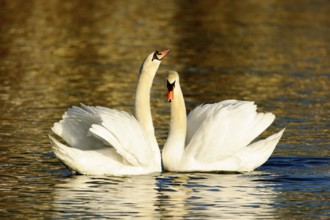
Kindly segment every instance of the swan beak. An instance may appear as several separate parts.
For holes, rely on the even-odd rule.
[[[170,91],[169,89],[167,96],[168,102],[172,102],[172,101],[174,98],[174,91],[172,90]]]
[[[168,48],[167,50],[165,50],[157,54],[156,55],[158,60],[162,60],[170,51]]]

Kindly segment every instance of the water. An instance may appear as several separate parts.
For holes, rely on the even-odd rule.
[[[326,0],[308,1],[202,1],[198,2],[184,1],[95,1],[91,2],[71,1],[8,1],[0,2],[0,161],[0,215],[1,219],[78,217],[85,218],[191,218],[200,219],[311,218],[330,218],[330,119],[330,64],[329,60],[330,44],[330,6]],[[278,117],[262,138],[286,126],[284,135],[269,161],[254,172],[239,174],[217,173],[168,173],[131,177],[103,177],[71,176],[69,172],[55,157],[51,150],[48,138],[52,124],[57,121],[68,107],[81,103],[105,106],[133,112],[134,94],[138,70],[143,58],[153,50],[171,48],[171,54],[164,59],[155,80],[152,92],[152,108],[157,137],[161,147],[167,137],[169,117],[169,105],[166,101],[165,71],[173,69],[179,71],[188,110],[201,103],[209,103],[227,99],[254,100],[262,111],[271,111]]]

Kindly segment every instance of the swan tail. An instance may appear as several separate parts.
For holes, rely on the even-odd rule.
[[[241,167],[244,168],[240,171],[252,171],[260,166],[266,162],[269,158],[275,149],[275,148],[282,136],[285,130],[285,128],[280,131],[264,139],[251,144],[237,152],[234,156],[239,158],[241,162]]]
[[[83,150],[70,147],[63,144],[51,136],[49,136],[52,147],[56,157],[60,159],[62,163],[72,171],[82,174],[89,175],[97,175],[112,174],[117,175],[125,166],[120,162],[120,158],[113,148],[105,148],[94,150]]]
[[[273,113],[267,112],[269,113],[257,113],[249,129],[247,130],[248,134],[247,140],[248,144],[252,141],[268,128],[273,122],[275,120],[275,116]]]
[[[50,141],[53,151],[56,156],[65,166],[74,171],[80,173],[79,170],[76,165],[77,165],[76,161],[74,159],[72,152],[73,148],[71,148],[63,144],[53,137],[54,136],[49,135]]]

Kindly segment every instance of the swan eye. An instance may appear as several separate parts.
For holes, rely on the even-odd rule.
[[[174,87],[175,89],[175,81],[172,83],[171,84],[168,80],[167,83],[167,85],[168,91],[172,91],[173,89]]]
[[[156,50],[153,55],[152,62],[154,59],[159,60],[160,60],[157,55],[161,55],[161,53],[157,50]]]

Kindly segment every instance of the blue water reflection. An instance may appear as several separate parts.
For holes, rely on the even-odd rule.
[[[260,170],[249,173],[233,174],[209,173],[165,173],[158,175],[154,175],[126,177],[100,177],[74,176],[57,185],[54,195],[54,204],[55,217],[73,216],[96,217],[100,216],[117,217],[152,218],[183,218],[188,217],[203,218],[207,217],[214,218],[238,218],[247,219],[284,217],[288,214],[292,216],[298,215],[304,207],[314,207],[306,217],[316,215],[325,216],[324,207],[329,205],[323,194],[330,191],[329,157],[313,157],[309,158],[295,157],[272,157]],[[313,175],[309,172],[316,170]],[[302,197],[310,199],[301,200]]]

